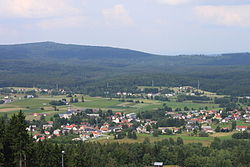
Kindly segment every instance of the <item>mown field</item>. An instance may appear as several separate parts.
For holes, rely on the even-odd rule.
[[[53,97],[50,98],[46,97],[40,97],[42,98],[23,99],[19,100],[19,99],[13,101],[13,102],[6,104],[4,104],[0,105],[0,115],[8,114],[10,116],[20,111],[21,110],[23,111],[27,118],[28,119],[39,119],[31,116],[34,113],[43,113],[49,115],[53,115],[58,112],[56,110],[55,112],[53,108],[49,103],[50,101],[56,99]],[[67,110],[67,106],[59,106],[59,111],[64,112]]]

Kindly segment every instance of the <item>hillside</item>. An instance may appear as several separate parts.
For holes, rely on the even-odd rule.
[[[12,45],[0,45],[0,86],[52,86],[59,83],[63,87],[76,87],[90,85],[99,85],[108,80],[113,83],[125,86],[132,86],[140,84],[146,85],[151,83],[152,79],[156,80],[158,85],[169,85],[173,86],[180,85],[196,85],[197,80],[201,80],[203,88],[211,91],[220,92],[228,94],[250,94],[250,88],[248,88],[250,73],[250,53],[244,53],[224,54],[217,56],[195,55],[163,56],[145,53],[132,50],[107,47],[90,46],[86,46],[67,44],[62,44],[51,42],[36,43]],[[242,86],[240,90],[235,89],[238,85]]]

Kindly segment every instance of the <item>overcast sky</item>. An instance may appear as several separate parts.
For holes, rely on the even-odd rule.
[[[88,45],[94,45],[109,46],[133,49],[147,52],[171,55],[176,54],[204,54],[234,52],[243,52],[250,51],[250,0],[0,0],[0,44],[6,44],[21,43],[43,41],[53,41],[63,43],[70,43]]]

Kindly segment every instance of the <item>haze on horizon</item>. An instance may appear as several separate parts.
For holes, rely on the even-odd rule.
[[[151,53],[166,54],[210,54],[236,52],[246,52],[250,51],[249,47],[250,39],[250,0],[153,0],[105,0],[105,2],[100,0],[0,0],[0,44],[6,44],[27,43],[41,41],[53,41],[61,43],[68,43],[84,45],[107,46],[132,49]]]

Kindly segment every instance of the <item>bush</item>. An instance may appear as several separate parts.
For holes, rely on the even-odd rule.
[[[60,100],[58,101],[52,101],[48,104],[55,106],[67,105],[64,103],[66,102],[64,102]]]
[[[204,132],[200,132],[199,135],[199,137],[208,137],[210,135],[208,133]]]
[[[232,136],[232,138],[237,139],[250,139],[250,133],[249,133],[245,131],[244,132],[236,133],[235,132]]]

